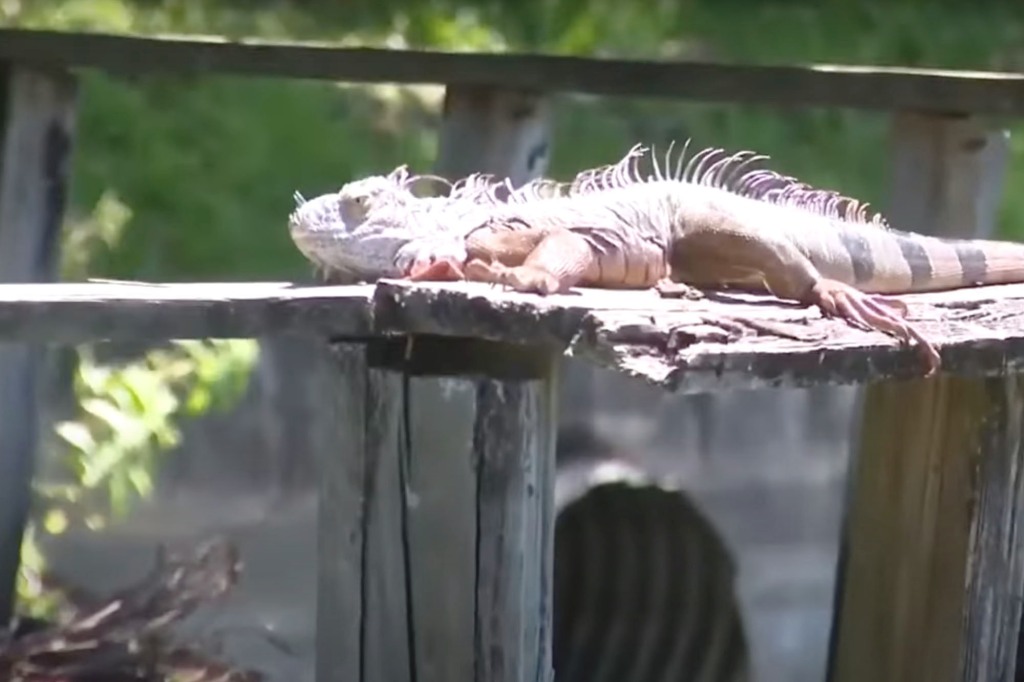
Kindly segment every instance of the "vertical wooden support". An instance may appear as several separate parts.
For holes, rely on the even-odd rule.
[[[899,386],[873,385],[865,391],[860,447],[850,467],[859,472],[849,489],[839,557],[828,680],[876,679],[881,680],[986,679],[1012,680],[1018,625],[1003,608],[988,609],[985,590],[1007,595],[1019,589],[1020,570],[1004,563],[1001,570],[992,570],[989,562],[1012,559],[999,556],[998,535],[1012,533],[1019,492],[982,476],[968,493],[1000,498],[1001,511],[982,506],[972,510],[970,497],[965,499],[961,523],[934,529],[937,499],[962,493],[947,485],[935,489],[939,467],[962,467],[980,446],[965,441],[944,443],[937,435],[948,418],[974,420],[972,428],[982,429],[986,408],[1004,412],[1002,423],[990,423],[983,428],[1010,431],[1018,426],[1005,412],[1013,408],[1017,378],[1011,378],[1003,397],[990,398],[1003,388],[999,380],[988,383],[989,400],[962,397],[969,406],[963,413],[945,402],[950,379]],[[995,234],[997,213],[1009,156],[1008,131],[987,129],[973,117],[895,114],[891,129],[891,181],[889,219],[899,229],[951,237],[990,237]],[[1005,433],[1007,451],[984,454],[1016,472],[1016,443]],[[948,646],[945,671],[932,677],[929,672],[941,670],[914,655],[930,656],[940,646]],[[900,533],[907,544],[897,540],[887,547],[891,554],[877,551],[886,533]],[[893,467],[905,466],[905,474],[895,481],[903,490],[893,490]],[[916,411],[914,424],[898,423],[908,408]],[[889,400],[895,423],[878,410]],[[868,518],[893,527],[869,529]],[[916,531],[935,545],[923,548]],[[983,577],[973,569],[983,564],[990,566]],[[991,648],[980,637],[998,636]],[[983,384],[964,386],[977,393]],[[872,648],[884,645],[884,656]],[[901,611],[893,613],[893,604],[901,604]],[[947,582],[935,588],[939,576]],[[1007,516],[992,520],[985,514]],[[963,638],[949,640],[953,631]]]
[[[350,681],[548,680],[551,674],[550,633],[553,536],[555,397],[552,358],[543,371],[506,380],[418,376],[405,380],[394,370],[368,366],[368,351],[359,345],[336,346],[343,389],[339,402],[341,451],[324,462],[320,494],[317,641],[317,680]],[[472,172],[488,172],[520,184],[546,172],[550,143],[550,106],[540,94],[481,87],[466,87],[447,89],[435,173],[454,179]]]
[[[320,516],[317,680],[321,682],[438,682],[459,679],[487,681],[548,682],[551,678],[551,640],[554,507],[555,360],[546,356],[510,372],[506,363],[500,378],[405,376],[381,347],[337,346],[341,390],[338,403],[341,451],[323,463]],[[501,348],[488,347],[489,362],[503,363]],[[448,395],[438,408],[439,389]]]
[[[1024,579],[1024,535],[1020,515],[1024,507],[1024,432],[1020,407],[1024,398],[1024,377],[971,380],[944,377],[939,379],[889,383],[875,387],[865,406],[863,440],[856,466],[856,498],[850,520],[850,551],[845,582],[845,606],[840,620],[835,677],[840,682],[954,682],[1012,682]]]
[[[454,180],[473,172],[484,172],[507,178],[516,186],[546,174],[551,156],[553,103],[547,94],[533,91],[504,89],[496,86],[449,86],[446,90],[439,136],[438,157],[433,171],[437,174]],[[586,420],[593,415],[592,400],[595,368],[585,362],[562,360],[562,396],[560,400],[567,418],[573,421]]]
[[[448,86],[445,96],[435,173],[454,180],[474,172],[482,172],[508,178],[517,186],[546,173],[551,149],[550,103],[543,94],[529,91],[509,90],[491,86]]]
[[[67,72],[42,70],[0,63],[0,212],[0,282],[33,282],[54,279],[59,235],[65,204],[75,118],[76,82]],[[23,533],[30,502],[30,488],[37,437],[36,379],[42,358],[40,349],[20,344],[1,344],[0,349],[0,625],[6,623],[12,612],[14,587]]]
[[[902,230],[952,237],[991,237],[995,231],[997,215],[1009,159],[1009,131],[986,129],[977,119],[964,116],[937,116],[903,112],[894,115],[890,133],[890,198],[887,216],[892,224]]]

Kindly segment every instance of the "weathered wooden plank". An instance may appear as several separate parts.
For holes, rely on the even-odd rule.
[[[402,441],[406,407],[402,403],[401,377],[398,373],[368,369],[370,391],[364,393],[367,406],[366,432],[373,437],[365,441],[362,454],[364,471],[362,494],[365,501],[363,511],[364,562],[361,588],[363,595],[362,627],[363,637],[361,682],[412,682],[417,679],[414,667],[415,657],[410,648],[413,627],[412,596],[409,591],[410,573],[420,569],[409,559],[408,536],[407,482],[402,468],[407,467],[410,454]],[[341,437],[349,437],[359,425],[353,424]],[[323,606],[329,609],[334,605],[328,603]]]
[[[35,282],[54,279],[59,235],[65,204],[75,119],[76,81],[64,70],[33,69],[0,61],[0,241],[0,282]],[[42,350],[26,344],[0,344],[0,624],[6,622],[12,611],[14,582],[19,562],[20,548],[31,499],[31,484],[38,433],[37,378],[45,358]]]
[[[121,35],[6,29],[0,31],[0,58],[19,62],[101,68],[119,73],[214,73],[363,82],[426,83],[457,85],[499,85],[503,87],[622,96],[669,97],[705,101],[768,104],[779,106],[827,106],[879,110],[911,110],[936,113],[1018,114],[1024,112],[1024,75],[1011,73],[829,65],[773,66],[726,65],[702,62],[649,61],[528,54],[475,54],[365,48],[339,48],[317,43],[279,43],[194,36],[149,38]]]
[[[476,635],[477,680],[549,682],[552,678],[551,664],[553,551],[554,533],[554,441],[557,421],[554,382],[550,379],[515,382],[483,381],[479,387],[475,442],[478,466],[478,555]]]
[[[415,510],[410,516],[410,548],[417,570],[410,578],[414,606],[417,682],[440,682],[475,679],[475,657],[473,648],[450,643],[472,641],[475,633],[475,603],[472,588],[477,578],[477,466],[473,452],[473,433],[478,401],[474,382],[458,378],[417,377],[409,379],[410,441],[416,451],[408,456],[410,496]]]
[[[323,336],[361,336],[370,333],[373,286],[333,287],[301,286],[276,282],[156,284],[129,283],[66,283],[39,285],[0,285],[0,338],[71,344],[110,339],[154,340],[172,338],[237,338],[295,331]]]
[[[365,603],[363,588],[366,538],[364,532],[367,502],[364,487],[367,469],[365,461],[367,452],[379,453],[390,436],[370,420],[372,415],[391,414],[390,394],[380,391],[380,376],[368,374],[364,347],[358,343],[334,346],[337,376],[345,379],[338,384],[336,394],[324,397],[325,401],[333,398],[339,425],[336,452],[322,452],[318,493],[316,652],[316,679],[322,682],[361,680],[363,636],[362,622]]]
[[[997,212],[1007,169],[1009,155],[1007,131],[993,130],[977,119],[959,116],[937,116],[906,112],[894,115],[890,129],[890,186],[888,216],[901,229],[947,237],[992,237],[996,231]],[[838,625],[841,621],[844,605],[850,547],[847,535],[855,488],[848,486],[837,567],[832,633],[830,642],[829,679],[834,677],[838,642]],[[875,402],[875,394],[886,389],[877,384],[869,387],[859,400]],[[872,424],[861,420],[863,430],[873,428]]]
[[[875,390],[865,406],[865,428],[856,469],[856,496],[850,522],[850,554],[845,580],[845,602],[840,624],[835,679],[844,682],[874,679],[879,682],[1012,681],[1024,575],[1020,511],[1024,506],[1021,404],[1024,399],[1024,378],[1018,376],[985,380],[950,378],[886,384]]]
[[[666,300],[649,291],[578,290],[574,293],[546,297],[504,291],[478,283],[418,283],[385,280],[371,286],[301,287],[271,283],[164,285],[0,285],[0,339],[37,340],[71,343],[110,338],[134,339],[256,336],[263,333],[299,333],[338,339],[363,340],[406,336],[471,338],[515,345],[540,346],[638,377],[669,390],[691,393],[726,389],[865,382],[875,379],[919,376],[923,368],[919,353],[882,334],[855,329],[840,319],[824,319],[816,309],[779,301],[768,296],[711,294],[701,301]],[[1003,285],[900,296],[909,306],[908,318],[939,345],[946,371],[963,376],[988,376],[1024,368],[1024,285]]]
[[[318,679],[369,682],[457,679],[544,681],[550,680],[550,639],[555,415],[553,357],[536,373],[502,380],[465,378],[405,378],[404,361],[383,353],[372,353],[353,343],[338,346],[342,451],[322,464],[318,617]],[[454,395],[437,405],[437,388],[442,380]]]

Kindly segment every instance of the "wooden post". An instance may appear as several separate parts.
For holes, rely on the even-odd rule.
[[[551,678],[551,640],[554,510],[555,358],[543,354],[505,353],[503,345],[447,339],[432,341],[416,338],[411,356],[392,343],[338,345],[340,452],[323,463],[320,516],[317,679],[322,682],[437,681],[467,678],[485,681],[548,682]],[[434,370],[451,372],[463,358],[478,358],[478,364],[465,366],[466,376],[443,379],[427,376]],[[448,393],[439,413],[436,404],[439,385]],[[435,359],[447,355],[444,369]]]
[[[450,179],[457,179],[473,172],[484,172],[507,178],[517,186],[547,173],[552,147],[552,101],[543,92],[503,89],[496,86],[449,86],[446,90],[439,136],[438,158],[433,172]],[[594,367],[583,362],[563,359],[560,371],[562,391],[560,402],[565,416],[573,421],[590,419],[593,415]]]
[[[856,468],[856,498],[849,528],[850,551],[846,573],[844,607],[839,625],[835,678],[840,682],[944,682],[949,681],[1012,682],[1024,576],[1024,535],[1019,512],[1024,508],[1022,402],[1024,398],[1024,378],[973,380],[948,378],[888,383],[874,387],[865,406],[865,429]]]
[[[996,219],[1009,161],[1009,133],[1005,130],[988,130],[975,118],[963,116],[942,117],[903,112],[894,115],[890,133],[890,206],[886,212],[891,224],[902,230],[951,237],[991,237],[995,233]]]
[[[551,149],[550,103],[541,93],[503,89],[490,86],[448,86],[443,105],[443,117],[439,133],[438,155],[434,172],[450,179],[456,179],[474,172],[482,172],[508,178],[517,186],[546,173]]]
[[[341,404],[343,452],[324,463],[320,496],[320,542],[317,655],[318,680],[528,680],[547,680],[550,675],[550,620],[553,537],[554,393],[550,367],[505,381],[419,376],[404,384],[396,371],[367,367],[367,349],[355,344],[338,346],[344,389]],[[448,88],[434,173],[454,179],[472,172],[487,172],[519,184],[546,172],[549,149],[550,107],[540,94],[483,87]],[[454,357],[455,339],[444,340],[447,356]],[[408,442],[396,440],[400,425],[408,433]]]
[[[0,63],[0,231],[0,282],[33,282],[54,279],[59,235],[65,205],[75,117],[76,83],[71,74]],[[37,438],[36,379],[42,358],[40,349],[18,344],[1,344],[0,349],[0,626],[4,625],[12,614],[14,589],[22,539],[30,503],[30,489]]]
[[[908,385],[872,385],[863,396],[866,407],[861,426],[861,442],[850,469],[859,473],[848,490],[847,511],[840,545],[828,678],[832,680],[876,679],[881,680],[1012,680],[1019,622],[1020,607],[990,609],[984,602],[991,590],[1003,596],[1018,593],[1021,575],[1016,567],[965,574],[966,569],[993,561],[1000,551],[1011,554],[1002,559],[1017,561],[1013,547],[1000,549],[994,535],[1011,532],[1019,491],[983,476],[961,489],[932,488],[944,470],[957,471],[981,447],[959,432],[960,442],[945,442],[935,435],[943,428],[982,429],[1006,431],[1017,427],[1009,416],[983,427],[987,409],[1012,412],[1015,406],[1001,402],[1016,396],[1017,376],[1001,380],[960,382],[965,395],[945,397],[951,380],[923,381]],[[952,237],[992,237],[995,232],[995,222],[1009,155],[1007,131],[989,131],[974,118],[901,113],[894,116],[891,132],[891,197],[888,217],[900,229]],[[996,505],[1010,505],[1008,509],[970,508],[970,497],[965,498],[960,523],[932,529],[940,498],[954,505],[958,494],[997,496]],[[1011,437],[1001,452],[982,451],[996,463],[982,462],[982,473],[987,466],[1016,468],[1018,456]],[[946,670],[914,657],[915,653],[927,656],[949,645]],[[906,465],[901,491],[892,490],[893,467]],[[912,538],[919,532],[936,545],[926,548]],[[910,409],[915,410],[913,424],[895,417]],[[949,419],[968,420],[969,425],[950,426]],[[891,553],[877,551],[887,539]],[[997,637],[990,648],[981,637]],[[902,604],[903,611],[892,613],[893,604]],[[939,585],[934,581],[940,574],[947,581]],[[883,525],[871,529],[870,518]],[[962,639],[948,640],[954,630]],[[901,533],[899,541],[886,534]],[[894,414],[884,414],[886,403]]]

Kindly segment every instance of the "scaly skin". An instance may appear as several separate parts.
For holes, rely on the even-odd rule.
[[[939,366],[939,352],[905,318],[905,305],[884,295],[1024,281],[1024,244],[983,240],[950,240],[891,230],[880,216],[867,214],[866,206],[830,191],[814,189],[775,172],[749,168],[765,158],[749,152],[729,154],[715,148],[696,153],[684,166],[685,148],[670,171],[671,148],[662,164],[636,146],[618,164],[582,172],[568,186],[541,179],[516,190],[485,176],[469,176],[445,198],[414,199],[399,182],[383,183],[380,176],[347,184],[339,193],[301,203],[290,219],[291,234],[308,258],[328,269],[358,270],[366,280],[389,275],[421,280],[465,279],[503,284],[520,291],[550,294],[578,286],[606,288],[658,288],[665,296],[690,292],[690,286],[764,292],[819,307],[824,313],[919,344],[932,374]],[[310,234],[330,235],[326,245],[310,257]],[[653,161],[647,175],[642,175],[638,162],[647,156]],[[323,208],[360,203],[360,211]]]

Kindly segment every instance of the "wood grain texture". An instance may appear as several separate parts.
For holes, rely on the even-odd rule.
[[[534,90],[575,92],[605,95],[681,98],[712,102],[758,103],[780,106],[828,106],[890,111],[905,110],[935,113],[1018,114],[1024,112],[1024,75],[1012,73],[827,65],[752,66],[691,62],[603,59],[533,54],[475,54],[365,48],[341,48],[315,43],[279,43],[194,36],[149,38],[120,35],[15,29],[1,29],[0,58],[25,63],[99,68],[118,73],[214,73],[361,82],[424,83],[477,86],[488,85]]]
[[[336,359],[337,392],[324,399],[333,399],[338,420],[337,452],[326,453],[320,464],[318,524],[316,643],[316,678],[323,682],[336,682],[363,679],[363,650],[366,639],[364,620],[366,601],[364,578],[369,538],[366,528],[370,503],[365,489],[372,467],[366,461],[391,445],[395,434],[385,432],[377,420],[381,414],[387,427],[392,425],[387,421],[397,408],[393,403],[394,393],[387,393],[385,379],[378,373],[367,372],[366,348],[361,344],[342,344],[333,348]]]
[[[1024,506],[1024,478],[1021,474],[1023,426],[1019,406],[1024,398],[1024,379],[1019,376],[981,380],[956,378],[889,383],[878,387],[865,406],[864,433],[856,466],[855,500],[850,519],[850,549],[834,679],[842,682],[866,680],[912,682],[1012,682],[1024,573],[1019,512]]]
[[[61,69],[36,69],[6,63],[0,58],[0,282],[41,282],[55,277],[59,233],[64,212],[74,130],[77,89],[74,78]],[[44,350],[27,344],[1,343],[0,348],[0,624],[5,623],[11,613],[14,582],[19,560],[21,543],[30,501],[30,488],[38,436],[38,408],[36,394],[38,379],[47,359]]]
[[[473,645],[476,619],[476,602],[473,590],[477,574],[477,468],[473,448],[473,435],[477,406],[475,382],[462,378],[417,377],[409,379],[410,441],[416,449],[408,458],[410,495],[415,508],[409,519],[411,555],[417,570],[411,577],[417,672],[417,682],[443,682],[474,679],[475,655]]]
[[[317,664],[319,681],[389,682],[464,679],[525,682],[548,681],[551,673],[551,592],[554,519],[554,376],[550,370],[535,378],[513,380],[408,378],[402,372],[372,367],[364,344],[338,344],[340,452],[323,462],[321,492]],[[438,400],[438,390],[447,392],[446,400]]]
[[[578,290],[574,293],[546,297],[505,291],[478,283],[412,283],[387,279],[371,286],[301,287],[281,283],[152,285],[80,284],[0,285],[0,339],[76,343],[99,339],[246,337],[269,333],[294,333],[352,341],[411,336],[458,337],[544,347],[605,368],[627,373],[669,390],[691,393],[742,388],[869,382],[877,379],[918,377],[922,369],[919,353],[880,333],[854,329],[841,320],[823,318],[818,310],[756,295],[708,293],[706,299],[694,301],[663,299],[651,291]],[[946,371],[963,376],[987,376],[1024,369],[1024,285],[1001,285],[901,296],[909,308],[908,318],[939,346]]]
[[[553,678],[552,663],[554,512],[555,435],[557,420],[553,377],[538,380],[507,382],[485,380],[478,385],[474,447],[478,470],[478,529],[476,597],[476,679],[497,682],[527,681],[548,682]]]

